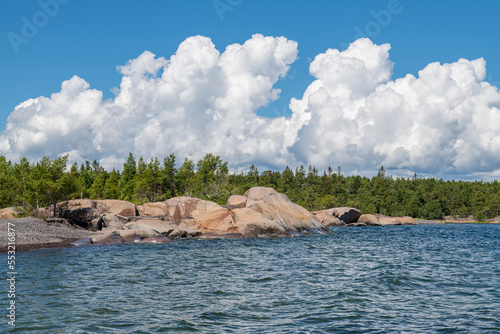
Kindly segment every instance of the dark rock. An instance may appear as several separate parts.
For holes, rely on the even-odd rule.
[[[332,214],[336,217],[348,224],[356,222],[361,215],[361,213],[358,209],[350,207],[341,207],[337,208],[334,208]]]
[[[80,246],[92,244],[92,238],[85,238],[72,242],[71,244],[75,246]]]
[[[62,214],[63,218],[67,219],[73,223],[77,225],[86,229],[95,229],[92,223],[93,220],[98,220],[99,216],[97,210],[90,207],[76,207],[72,209],[68,209],[64,210]]]
[[[108,245],[112,245],[119,244],[123,243],[123,241],[119,234],[115,234],[113,233],[105,238],[101,241],[97,242],[96,244]]]
[[[129,235],[125,237],[124,236],[123,241],[125,243],[140,243],[141,241],[141,237],[137,235]]]

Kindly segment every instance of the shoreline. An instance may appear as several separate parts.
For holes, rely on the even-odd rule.
[[[37,218],[14,218],[10,219],[0,219],[0,225],[3,231],[8,222],[14,223],[16,228],[16,235],[15,252],[28,252],[36,250],[79,247],[73,244],[73,243],[79,240],[91,237],[100,234],[97,232],[87,231],[47,222]],[[449,222],[425,220],[417,220],[417,225],[432,225],[455,224],[497,224],[500,222]],[[8,251],[8,244],[4,235],[0,240],[0,254],[6,254]]]
[[[71,243],[80,239],[69,239],[62,242],[52,243],[42,243],[20,244],[16,244],[16,250],[15,248],[16,253],[19,252],[27,252],[37,250],[46,249],[69,248],[77,247]],[[3,244],[0,250],[0,254],[6,254],[8,250],[7,245]]]
[[[0,254],[4,254],[8,252],[9,241],[7,237],[7,232],[14,233],[15,237],[15,241],[10,243],[15,246],[15,252],[23,252],[40,249],[46,249],[66,247],[73,247],[72,242],[95,235],[96,233],[88,230],[78,229],[55,223],[46,222],[40,218],[20,218],[0,219],[0,229],[2,233],[0,236]]]

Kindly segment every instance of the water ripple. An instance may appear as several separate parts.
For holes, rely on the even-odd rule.
[[[406,226],[362,228],[333,228],[330,235],[305,236],[298,238],[231,240],[200,240],[154,245],[125,245],[43,250],[18,255],[19,279],[16,286],[18,310],[16,333],[255,333],[259,332],[306,333],[500,333],[500,225],[440,225],[436,226]]]

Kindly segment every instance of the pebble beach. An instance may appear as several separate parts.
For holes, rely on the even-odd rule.
[[[16,239],[15,243],[16,247],[16,251],[26,251],[45,248],[72,247],[71,243],[79,239],[90,237],[95,234],[95,232],[79,229],[60,223],[47,222],[41,219],[33,218],[16,218],[14,219],[0,219],[0,231],[3,231],[0,235],[0,253],[6,253],[8,241],[7,237],[8,223],[14,224],[14,227]]]

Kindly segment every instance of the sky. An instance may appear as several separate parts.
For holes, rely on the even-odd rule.
[[[99,161],[106,169],[120,168],[130,152],[147,160],[154,156],[162,158],[174,152],[180,164],[185,157],[196,161],[208,153],[220,155],[234,171],[245,171],[253,163],[260,171],[312,165],[321,170],[340,166],[345,174],[371,176],[383,165],[387,173],[396,176],[428,176],[449,179],[499,179],[500,172],[500,46],[498,42],[500,2],[398,0],[354,1],[267,1],[254,0],[158,1],[0,0],[0,154],[15,162],[24,156],[34,162],[45,156],[69,155],[70,162]]]

